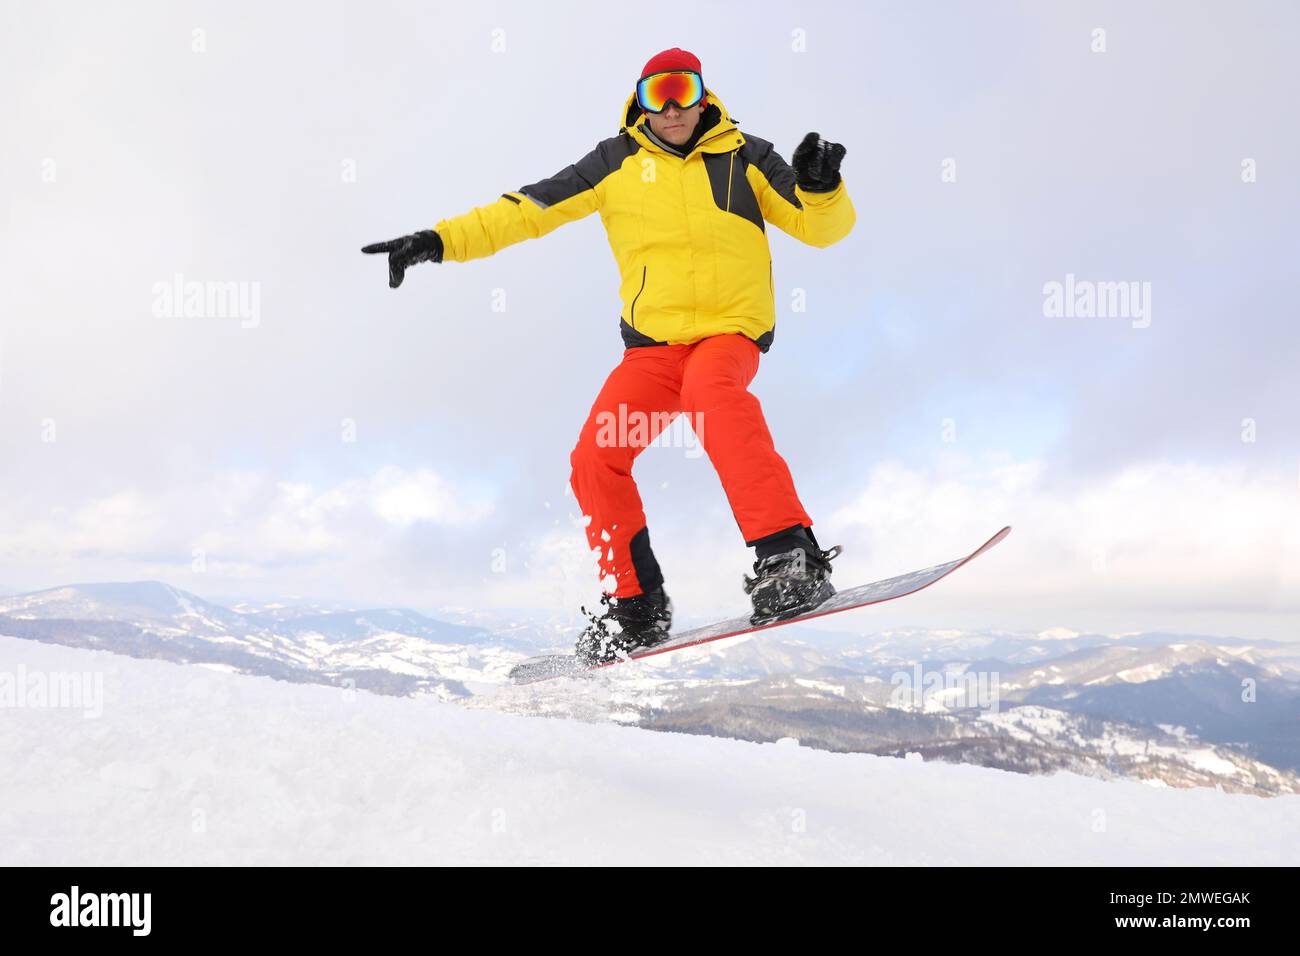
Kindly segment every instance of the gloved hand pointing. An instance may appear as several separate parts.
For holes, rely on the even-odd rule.
[[[443,242],[434,230],[424,230],[416,233],[385,242],[374,243],[363,247],[361,251],[366,254],[387,253],[389,258],[389,288],[398,288],[403,281],[405,270],[415,264],[426,261],[441,262],[443,253]]]

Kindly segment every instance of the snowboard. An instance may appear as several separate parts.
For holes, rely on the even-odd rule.
[[[994,546],[1010,533],[1011,527],[1003,528],[973,552],[961,558],[931,567],[837,592],[820,605],[800,615],[755,625],[745,616],[736,618],[671,635],[667,641],[648,648],[638,648],[629,653],[626,660],[637,660],[715,641],[883,602],[912,594],[940,580]],[[582,661],[572,654],[535,656],[521,662],[509,671],[509,678],[516,684],[527,684],[565,676],[576,676],[624,662],[624,658],[593,665]]]

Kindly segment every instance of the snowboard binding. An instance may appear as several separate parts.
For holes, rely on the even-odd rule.
[[[770,555],[754,564],[755,578],[744,574],[744,591],[751,596],[753,607],[750,623],[757,626],[800,616],[814,610],[837,592],[828,579],[832,570],[830,562],[842,552],[842,546],[836,545],[826,551],[814,546],[810,548],[796,547],[788,551]]]
[[[651,648],[668,640],[672,616],[672,603],[661,586],[650,592],[623,598],[602,594],[601,603],[607,607],[604,613],[598,616],[582,606],[582,613],[589,618],[590,623],[579,638],[575,647],[575,655],[590,666],[627,658],[633,651]]]

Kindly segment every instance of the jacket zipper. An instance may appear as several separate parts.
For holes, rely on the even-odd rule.
[[[637,301],[644,289],[646,280],[646,273],[648,266],[643,265],[643,278],[641,286],[637,294],[634,298],[631,308],[631,324],[633,329],[635,329],[635,309]]]
[[[728,187],[726,206],[726,211],[730,211],[730,203],[732,187],[732,181],[734,170],[734,160],[736,151],[732,150],[730,153],[729,170]]]

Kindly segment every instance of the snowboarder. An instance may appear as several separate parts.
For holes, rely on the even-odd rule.
[[[739,529],[756,554],[753,577],[743,578],[756,622],[792,617],[819,605],[836,592],[828,579],[837,549],[821,550],[783,458],[778,454],[750,383],[774,338],[774,290],[765,221],[811,246],[826,247],[849,235],[856,215],[839,170],[846,149],[808,132],[787,164],[769,141],[741,132],[716,94],[704,85],[699,58],[677,47],[651,57],[622,109],[618,133],[554,176],[503,194],[499,199],[423,231],[361,249],[388,255],[390,288],[400,287],[406,269],[419,262],[471,261],[599,211],[620,273],[622,359],[603,384],[571,455],[571,487],[588,523],[589,547],[598,552],[601,578],[613,577],[616,589],[601,596],[606,609],[578,639],[577,656],[591,662],[606,661],[635,647],[650,647],[667,640],[673,610],[650,541],[641,500],[631,472],[634,459],[674,415],[686,412],[721,481]],[[636,415],[648,425],[610,440],[606,422]]]

